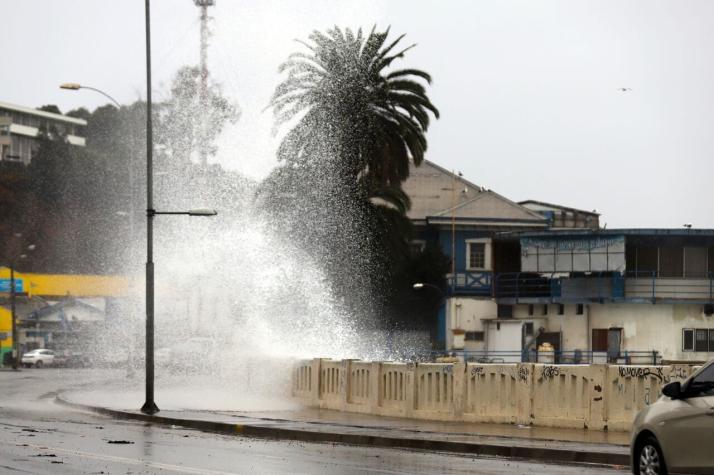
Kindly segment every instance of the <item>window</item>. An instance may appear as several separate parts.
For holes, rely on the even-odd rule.
[[[547,314],[548,316],[548,304],[544,304],[543,306],[542,315],[546,316]]]
[[[683,329],[682,348],[683,351],[694,351],[694,329]]]
[[[684,276],[687,278],[706,278],[708,273],[707,271],[708,261],[708,249],[705,247],[684,247]]]
[[[559,304],[558,307],[558,315],[564,315],[565,311],[565,309],[564,304]]]
[[[480,342],[484,341],[484,332],[482,331],[470,331],[465,332],[465,341],[475,341]]]
[[[682,350],[685,351],[708,352],[714,352],[714,329],[691,329],[682,329]]]
[[[688,388],[693,391],[696,396],[710,396],[714,395],[714,365],[710,365],[693,379]]]
[[[528,314],[529,316],[533,316],[534,314],[534,306],[533,304],[529,304],[528,307]]]
[[[526,322],[524,325],[524,334],[527,336],[532,336],[534,333],[534,326],[533,322]]]
[[[576,307],[576,315],[583,315],[584,313],[584,305],[582,304],[577,304]]]
[[[660,247],[660,262],[659,277],[684,277],[684,251],[683,247]]]
[[[497,307],[497,317],[500,318],[513,318],[513,306],[511,305],[505,305],[499,304]]]
[[[410,252],[413,257],[419,256],[424,250],[425,246],[426,246],[426,242],[422,240],[412,240],[409,245],[410,247]]]
[[[695,351],[702,352],[709,351],[708,342],[709,338],[707,329],[697,329],[695,332]]]
[[[468,264],[469,269],[485,269],[486,255],[485,257],[486,251],[485,253],[486,243],[473,242],[468,244],[469,250],[469,260]]]

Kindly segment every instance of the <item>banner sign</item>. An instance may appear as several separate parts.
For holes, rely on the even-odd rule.
[[[579,237],[567,236],[555,237],[521,238],[521,271],[526,272],[549,273],[592,272],[623,272],[625,268],[625,236],[591,237],[587,236]]]
[[[0,279],[0,292],[10,293],[11,289],[11,279]],[[15,292],[20,293],[24,292],[24,284],[23,279],[15,279]]]

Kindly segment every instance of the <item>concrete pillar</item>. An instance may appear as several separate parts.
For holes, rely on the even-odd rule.
[[[370,414],[379,414],[381,403],[381,362],[372,362],[369,375],[369,396]]]
[[[339,392],[342,409],[340,410],[346,410],[347,406],[350,402],[350,396],[352,365],[352,361],[359,361],[359,359],[345,359],[341,361],[339,388]]]
[[[321,377],[320,375],[322,358],[316,358],[312,360],[311,369],[310,396],[310,406],[319,407],[320,403],[320,383]]]
[[[589,417],[587,423],[588,429],[603,430],[607,427],[607,402],[605,399],[606,395],[607,365],[601,364],[594,364],[589,367],[590,379],[590,386],[589,391],[590,401],[590,406]]]
[[[458,363],[453,363],[453,370],[452,374],[453,380],[453,402],[452,413],[455,420],[463,420],[463,416],[466,402],[466,381],[467,377],[466,372],[466,364],[462,362]]]
[[[534,417],[533,412],[534,384],[534,364],[530,363],[519,363],[516,367],[516,391],[517,411],[515,415],[515,424],[532,425]]]
[[[417,389],[416,378],[416,369],[417,363],[407,363],[407,370],[405,374],[406,379],[405,384],[406,398],[405,417],[412,417],[416,408],[416,393]]]

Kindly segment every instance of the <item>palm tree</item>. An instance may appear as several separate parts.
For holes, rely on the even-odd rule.
[[[387,70],[396,59],[400,59],[413,45],[400,50],[394,50],[405,35],[386,45],[389,29],[383,32],[372,31],[364,38],[361,28],[355,35],[350,29],[336,27],[324,34],[315,30],[310,36],[311,44],[301,42],[310,53],[293,53],[279,69],[288,76],[277,88],[271,101],[278,125],[293,122],[294,126],[285,136],[278,151],[279,158],[293,165],[309,165],[336,172],[336,176],[353,186],[359,187],[359,177],[369,174],[370,182],[390,187],[399,187],[408,176],[410,160],[418,165],[422,162],[427,146],[425,135],[430,122],[430,113],[438,119],[439,112],[427,96],[423,82],[431,83],[431,75],[416,69]]]

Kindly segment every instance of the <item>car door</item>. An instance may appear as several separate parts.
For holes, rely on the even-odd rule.
[[[665,418],[660,421],[658,429],[660,442],[665,453],[665,459],[671,471],[683,471],[687,473],[711,473],[714,468],[714,454],[711,443],[714,438],[714,363],[711,363],[685,385],[685,397],[672,402]]]

